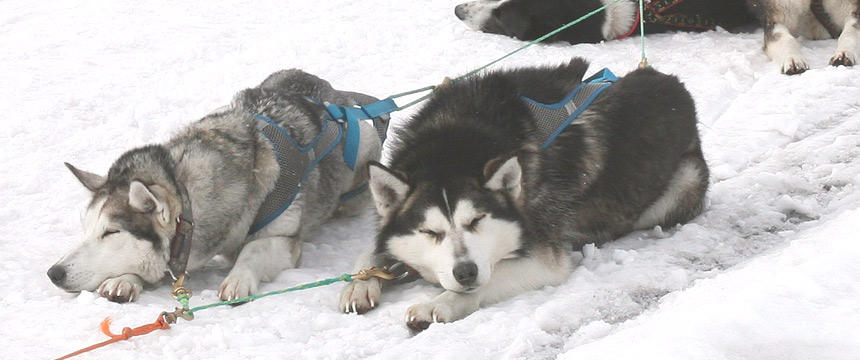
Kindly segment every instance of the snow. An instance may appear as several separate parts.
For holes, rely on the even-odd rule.
[[[527,293],[480,310],[459,322],[435,325],[413,337],[403,325],[408,306],[431,298],[441,290],[421,281],[385,292],[381,307],[363,316],[342,314],[337,310],[338,285],[273,297],[237,307],[202,310],[193,321],[91,353],[88,358],[234,359],[239,358],[535,358],[594,359],[854,359],[860,354],[860,245],[856,234],[860,233],[860,69],[826,66],[836,41],[803,41],[803,52],[814,69],[798,76],[782,76],[761,50],[762,33],[740,34],[718,32],[653,35],[647,38],[648,61],[659,70],[680,76],[696,100],[705,155],[713,171],[706,212],[688,225],[637,232],[599,248],[591,246],[574,255],[581,264],[565,284]],[[62,165],[64,161],[103,174],[116,157],[133,146],[164,141],[182,126],[229,102],[234,92],[257,84],[269,73],[284,68],[299,67],[332,82],[335,87],[383,96],[428,85],[466,72],[521,46],[523,42],[469,30],[452,15],[458,0],[408,1],[209,1],[205,3],[121,0],[108,2],[7,0],[0,3],[0,186],[0,334],[0,357],[52,358],[105,339],[97,327],[103,316],[114,318],[114,330],[153,321],[158,313],[175,307],[166,283],[148,288],[135,304],[113,304],[90,293],[66,294],[50,284],[44,272],[81,238],[81,216],[89,195]],[[354,257],[372,243],[373,227],[368,217],[336,220],[304,245],[304,264],[260,286],[265,292],[350,271]],[[559,63],[577,55],[592,61],[591,73],[607,66],[619,75],[634,69],[639,60],[638,38],[595,44],[534,46],[502,62],[497,68]],[[213,302],[224,271],[194,273],[192,305]],[[394,114],[395,125],[415,109]]]

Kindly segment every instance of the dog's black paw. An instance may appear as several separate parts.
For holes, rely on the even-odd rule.
[[[843,66],[850,67],[856,64],[855,57],[849,52],[844,51],[836,54],[831,58],[829,62],[831,66]]]
[[[808,66],[804,63],[800,62],[791,62],[790,64],[783,68],[783,74],[788,75],[795,75],[800,74],[808,70]]]
[[[423,331],[424,330],[428,329],[431,323],[431,322],[423,320],[414,319],[411,321],[407,321],[406,325],[410,330],[410,332],[414,335]]]

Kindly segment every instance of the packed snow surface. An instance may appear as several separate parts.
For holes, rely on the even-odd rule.
[[[386,291],[380,308],[362,316],[338,312],[339,285],[281,295],[240,306],[202,310],[193,321],[90,353],[88,358],[212,359],[267,358],[388,359],[566,358],[571,359],[860,359],[860,160],[860,69],[826,66],[837,41],[802,41],[812,70],[798,76],[783,76],[761,49],[762,33],[734,34],[721,31],[665,34],[647,37],[648,60],[658,70],[679,76],[696,100],[704,151],[712,173],[706,212],[687,225],[637,232],[602,247],[589,246],[573,256],[580,264],[565,284],[533,291],[482,309],[460,321],[435,325],[413,337],[403,323],[406,308],[440,293],[440,289],[420,281]],[[96,173],[105,173],[114,159],[133,146],[165,141],[180,128],[228,102],[236,91],[254,86],[276,69],[300,68],[330,81],[337,88],[383,96],[440,82],[484,64],[524,44],[518,40],[469,30],[452,15],[458,0],[410,1],[86,1],[0,1],[0,323],[0,358],[52,358],[106,338],[97,331],[101,318],[112,316],[115,329],[151,322],[159,312],[175,307],[166,282],[149,288],[135,304],[114,304],[89,292],[68,294],[51,285],[44,272],[82,237],[81,217],[90,195],[62,165],[63,160]],[[336,220],[304,245],[304,263],[260,287],[263,292],[348,272],[357,254],[371,245],[375,229],[370,217]],[[592,73],[606,66],[622,76],[639,62],[639,39],[594,44],[533,46],[495,68],[561,63],[577,55],[590,60]],[[193,305],[215,301],[224,270],[193,273]],[[394,114],[395,127],[415,109]]]

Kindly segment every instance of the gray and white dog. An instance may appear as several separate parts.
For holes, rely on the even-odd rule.
[[[538,120],[522,95],[544,104],[557,103],[581,83],[588,64],[580,58],[563,65],[497,72],[443,86],[397,133],[389,164],[370,163],[370,187],[380,220],[375,247],[357,261],[356,269],[401,262],[428,281],[445,288],[435,299],[408,308],[407,325],[414,330],[426,329],[432,322],[450,322],[464,317],[481,307],[542,286],[561,284],[568,277],[574,265],[570,253],[589,243],[602,243],[636,229],[647,229],[659,225],[670,226],[690,220],[701,212],[708,183],[708,168],[701,152],[693,100],[677,78],[649,69],[633,71],[609,87],[544,149]],[[378,305],[382,290],[377,279],[349,283],[340,295],[341,311],[364,313]]]
[[[750,7],[760,20],[764,29],[764,50],[770,59],[780,64],[782,73],[791,75],[801,73],[809,69],[809,65],[801,53],[798,37],[810,39],[826,39],[837,38],[837,47],[829,62],[832,66],[853,66],[857,61],[860,50],[860,0],[747,0]]]
[[[80,182],[93,193],[85,216],[83,241],[48,270],[48,277],[59,287],[70,292],[97,290],[100,295],[117,302],[134,301],[145,283],[154,283],[163,278],[168,266],[170,242],[178,231],[177,220],[183,212],[182,192],[184,188],[193,210],[193,240],[187,270],[198,269],[218,254],[236,261],[220,288],[220,297],[226,301],[256,293],[260,281],[270,280],[284,269],[297,266],[301,257],[301,246],[321,225],[335,214],[353,214],[368,206],[369,195],[357,196],[341,203],[340,196],[367,183],[367,163],[379,159],[381,144],[372,125],[362,121],[356,171],[349,170],[341,155],[343,141],[307,175],[296,198],[286,210],[260,230],[249,235],[249,229],[266,197],[274,187],[281,171],[273,143],[260,132],[255,114],[264,114],[288,131],[292,139],[304,146],[317,137],[327,120],[323,106],[310,101],[306,97],[335,104],[352,105],[372,98],[359,94],[334,90],[328,82],[298,70],[287,70],[272,74],[258,87],[242,91],[235,96],[231,105],[208,115],[187,127],[166,143],[141,147],[125,152],[110,168],[106,177],[67,166]]]

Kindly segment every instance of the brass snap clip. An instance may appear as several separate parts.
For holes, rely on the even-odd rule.
[[[173,312],[169,312],[165,311],[160,314],[160,316],[166,323],[171,324],[175,324],[179,318],[185,319],[186,321],[190,321],[194,319],[194,315],[186,308],[182,308],[176,307]]]
[[[396,277],[385,269],[381,269],[376,267],[370,267],[372,268],[364,269],[360,270],[357,274],[352,274],[351,277],[356,280],[368,280],[374,277],[379,278],[385,280],[391,280]]]
[[[183,295],[187,296],[189,299],[192,295],[192,291],[184,287],[183,285],[185,278],[185,274],[179,276],[173,284],[174,289],[171,293],[176,299]]]

